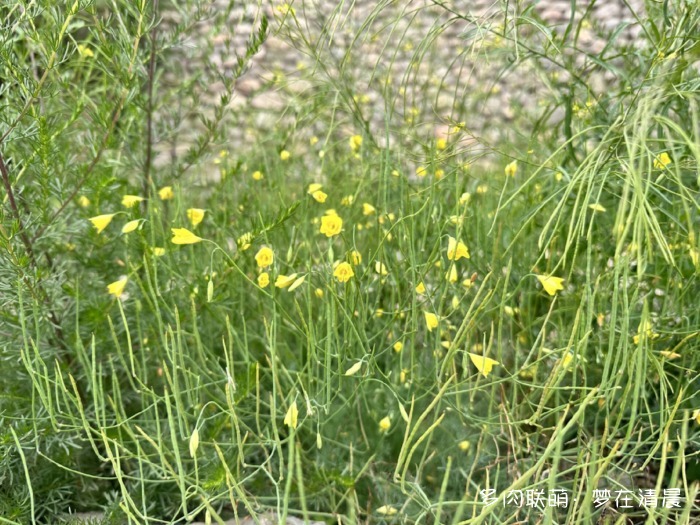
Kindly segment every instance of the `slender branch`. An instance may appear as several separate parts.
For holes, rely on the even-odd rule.
[[[144,199],[148,199],[151,183],[150,175],[152,160],[153,138],[153,100],[156,54],[156,43],[158,28],[158,24],[154,23],[158,12],[158,0],[154,0],[153,7],[153,11],[154,25],[151,31],[150,39],[151,43],[147,88],[148,101],[147,108],[147,132],[146,155],[144,170],[143,187],[143,195]],[[148,200],[143,200],[145,206]]]
[[[95,167],[100,160],[103,153],[106,147],[108,140],[112,133],[121,114],[127,95],[125,92],[114,111],[110,126],[105,133],[97,153],[91,162],[83,176],[68,197],[59,208],[51,217],[37,232],[31,239],[32,242],[36,241],[46,230],[60,215],[63,211],[77,195],[87,181]]]
[[[18,206],[14,194],[10,180],[8,171],[2,154],[0,151],[0,173],[2,178],[3,184],[14,218],[18,222],[19,228],[19,236],[23,243],[33,266],[36,266],[36,260],[32,243],[23,226]]]

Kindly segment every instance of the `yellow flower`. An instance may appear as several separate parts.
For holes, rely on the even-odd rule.
[[[594,211],[600,212],[604,212],[607,210],[603,206],[598,203],[593,203],[595,204],[590,204],[589,207],[591,209]]]
[[[653,340],[659,337],[659,334],[653,331],[652,325],[648,319],[641,323],[638,327],[638,333],[633,337],[634,345],[638,344],[641,338],[644,337],[650,340]]]
[[[426,290],[424,283],[421,280],[415,288],[416,293],[420,294],[424,294]]]
[[[368,203],[363,203],[363,215],[368,216],[372,214],[376,211],[375,207]]]
[[[671,159],[667,152],[663,152],[655,157],[653,164],[654,168],[660,169],[664,168],[672,163]]]
[[[89,219],[90,221],[96,229],[99,235],[110,223],[115,215],[116,214],[105,214],[103,215],[96,216]]]
[[[172,243],[177,245],[194,244],[202,241],[203,239],[197,236],[190,231],[184,228],[171,228],[173,236],[171,240]]]
[[[354,195],[348,195],[344,197],[343,197],[341,201],[341,205],[346,206],[351,206],[354,201]]]
[[[468,353],[470,359],[479,372],[486,378],[492,370],[494,365],[501,365],[498,361],[478,354]]]
[[[508,164],[505,168],[505,175],[508,176],[513,177],[516,175],[518,167],[517,166],[517,161],[512,161],[512,162]]]
[[[254,180],[259,181],[263,179],[264,177],[264,175],[260,170],[253,172],[252,177]]]
[[[458,447],[461,451],[465,452],[469,450],[470,446],[470,442],[466,440],[464,440],[459,442]]]
[[[437,168],[435,172],[435,178],[438,180],[442,179],[444,176],[444,170],[440,168]]]
[[[288,160],[291,156],[290,152],[286,150],[282,150],[280,153],[280,158],[283,162],[284,161]]]
[[[357,266],[361,264],[362,262],[362,256],[360,252],[356,250],[353,250],[350,255],[352,264]]]
[[[298,410],[296,400],[290,406],[285,416],[284,420],[284,424],[289,427],[293,429],[297,429],[298,419]]]
[[[322,189],[322,184],[318,183],[311,183],[308,187],[307,192],[308,194],[313,195],[313,193]]]
[[[419,166],[416,170],[416,175],[420,177],[425,177],[427,174],[427,168],[422,166]]]
[[[482,184],[478,186],[477,185],[476,192],[477,194],[482,195],[488,192],[488,187],[486,184]]]
[[[354,276],[354,272],[351,265],[346,262],[342,262],[337,265],[333,273],[339,282],[344,283],[348,281]]]
[[[268,286],[270,282],[270,278],[268,273],[267,272],[263,272],[257,277],[257,281],[258,285],[262,288],[264,288]]]
[[[123,294],[125,288],[128,281],[127,277],[124,276],[118,280],[112,283],[107,286],[108,293],[112,295],[117,298],[120,298]]]
[[[439,150],[445,150],[447,146],[447,140],[444,138],[438,138],[436,141],[436,149]]]
[[[253,237],[251,232],[246,232],[246,233],[240,236],[237,240],[237,244],[241,250],[242,251],[244,251],[250,248],[251,244],[252,238]]]
[[[451,283],[453,284],[457,282],[458,278],[458,275],[455,264],[451,264],[449,269],[446,275],[446,280]]]
[[[121,230],[123,234],[126,234],[132,232],[138,228],[141,221],[142,220],[136,219],[138,220],[133,220],[126,223]]]
[[[394,351],[398,353],[402,351],[404,346],[403,342],[399,341],[397,341],[393,346]]]
[[[152,250],[153,255],[157,257],[160,257],[164,255],[165,253],[165,249],[162,247],[153,247]]]
[[[158,190],[159,199],[164,200],[172,200],[174,197],[174,193],[172,187],[173,186],[166,186]]]
[[[563,285],[564,279],[559,277],[543,275],[535,275],[544,288],[547,293],[551,296],[555,295],[557,291],[564,289]]]
[[[266,268],[272,265],[274,258],[274,253],[268,246],[264,246],[256,253],[255,258],[258,267],[262,268]]]
[[[318,190],[314,192],[313,191],[312,196],[316,201],[320,203],[324,203],[325,202],[327,198],[327,194],[320,190]]]
[[[375,261],[375,271],[380,275],[385,276],[389,274],[388,270],[386,266],[383,262],[379,261]]]
[[[393,171],[392,169],[391,175],[394,177],[398,177],[400,176],[400,172],[398,170],[394,169]]]
[[[320,233],[324,234],[329,238],[339,234],[341,232],[343,223],[342,219],[337,215],[333,214],[329,215],[328,214],[321,217],[321,222]]]
[[[424,312],[425,321],[428,331],[432,332],[436,328],[437,328],[439,323],[439,319],[437,315],[433,313],[428,312]]]
[[[83,195],[84,196],[80,196],[78,200],[78,204],[82,207],[87,207],[90,205],[90,201],[87,197]]]
[[[92,50],[87,46],[79,43],[77,47],[79,55],[83,58],[90,58],[94,57],[94,54]]]
[[[279,275],[276,279],[275,286],[279,288],[285,288],[290,287],[295,281],[297,274],[295,273],[288,276],[284,275]]]
[[[390,429],[391,425],[391,420],[389,416],[387,416],[380,420],[379,425],[380,432],[384,433],[388,431]]]
[[[359,135],[353,135],[349,140],[350,149],[354,152],[358,152],[361,147],[363,141],[363,137]]]
[[[465,244],[461,242],[450,236],[448,236],[448,245],[447,256],[449,260],[458,260],[463,257],[469,259],[470,255],[468,249]]]
[[[193,227],[195,227],[202,222],[206,212],[206,210],[202,209],[195,208],[191,208],[186,211],[189,220]]]
[[[123,206],[128,207],[126,208],[131,208],[136,204],[144,200],[142,197],[133,195],[124,195],[124,196],[121,202]]]
[[[295,16],[295,9],[292,7],[287,3],[284,3],[276,7],[276,9],[282,16],[289,14],[293,17]]]
[[[312,146],[316,145],[319,141],[318,137],[314,136],[312,136],[309,141],[311,146]]]
[[[324,291],[320,288],[316,288],[314,291],[315,296],[320,299],[321,298],[324,296]]]

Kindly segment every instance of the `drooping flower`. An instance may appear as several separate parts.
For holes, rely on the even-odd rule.
[[[415,288],[416,293],[420,294],[424,294],[426,290],[424,283],[421,280]]]
[[[492,370],[494,365],[501,365],[498,361],[478,354],[468,353],[470,359],[479,372],[486,378]]]
[[[188,220],[189,220],[193,227],[195,227],[203,221],[206,211],[207,210],[195,208],[190,208],[186,210]]]
[[[339,282],[344,283],[348,282],[354,275],[354,272],[351,265],[346,262],[342,262],[336,266],[333,274]]]
[[[159,199],[163,200],[171,200],[174,198],[174,194],[172,186],[165,186],[158,190]]]
[[[153,255],[157,257],[160,257],[164,255],[165,253],[165,249],[162,247],[153,247],[152,250]]]
[[[108,293],[119,299],[123,294],[125,288],[128,281],[128,279],[125,275],[118,280],[112,283],[107,286]]]
[[[122,227],[122,233],[125,234],[132,232],[138,228],[141,222],[141,220],[140,219],[136,219],[128,222]]]
[[[270,282],[270,278],[268,273],[266,272],[262,272],[257,278],[258,287],[264,288],[268,286]]]
[[[639,324],[637,334],[633,338],[634,343],[635,345],[639,343],[640,339],[645,338],[648,340],[653,340],[658,338],[659,334],[653,331],[653,327],[650,321],[647,319]]]
[[[437,315],[433,313],[429,312],[424,312],[425,321],[428,331],[432,332],[436,328],[438,327],[439,323],[439,319]]]
[[[258,251],[255,256],[256,263],[259,268],[266,268],[272,265],[274,261],[274,253],[272,249],[266,246],[262,246]]]
[[[445,277],[448,282],[453,284],[457,282],[458,278],[458,273],[456,269],[456,265],[455,264],[451,264],[449,269]]]
[[[542,285],[545,290],[550,296],[554,296],[557,291],[564,289],[563,285],[564,279],[550,275],[536,275],[537,278]]]
[[[667,152],[663,152],[655,157],[653,164],[654,168],[660,169],[666,167],[672,163],[672,160]]]
[[[384,263],[380,261],[376,261],[375,264],[375,272],[382,276],[386,276],[389,273],[387,268],[385,264]]]
[[[190,231],[184,228],[171,228],[173,236],[171,240],[172,243],[178,245],[194,244],[202,241],[203,239],[197,236]]]
[[[113,218],[116,214],[104,214],[102,215],[96,216],[89,219],[89,220],[93,225],[96,229],[99,235],[111,222]]]
[[[356,250],[353,250],[350,254],[352,264],[356,266],[361,264],[362,262],[362,256],[360,252]]]
[[[78,198],[78,203],[81,207],[85,208],[89,206],[90,204],[90,200],[86,196],[82,195]]]
[[[463,243],[448,235],[448,243],[447,256],[449,260],[458,260],[461,258],[465,258],[469,259],[470,255],[467,246]]]
[[[329,238],[337,235],[341,232],[343,223],[342,219],[338,215],[334,214],[329,215],[327,214],[321,218],[321,222],[320,233],[324,234]]]
[[[514,160],[505,167],[505,174],[506,176],[515,177],[518,168],[517,163],[518,162]]]
[[[126,208],[131,208],[138,203],[144,200],[144,198],[139,196],[131,195],[124,195],[121,202],[123,206],[128,207]]]
[[[285,415],[284,422],[285,425],[293,429],[297,429],[298,419],[298,413],[299,413],[296,401],[293,401]]]

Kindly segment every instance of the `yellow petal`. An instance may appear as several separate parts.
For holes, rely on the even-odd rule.
[[[118,280],[112,283],[107,286],[108,293],[116,297],[116,298],[120,298],[123,294],[125,288],[128,281],[127,277],[123,277]]]
[[[159,199],[164,200],[170,200],[174,198],[174,194],[173,190],[171,186],[166,186],[158,190]]]
[[[494,365],[500,365],[499,362],[490,358],[476,354],[468,353],[470,359],[479,372],[485,377],[488,377],[489,373],[491,372]]]
[[[394,515],[399,511],[393,507],[389,505],[383,505],[377,509],[377,513],[389,516]]]
[[[424,294],[426,290],[425,286],[423,282],[420,282],[415,288],[416,293],[420,294]]]
[[[144,198],[139,196],[131,195],[124,195],[123,199],[122,200],[122,205],[128,208],[132,207],[136,204],[144,200]]]
[[[316,201],[320,203],[324,203],[327,199],[327,194],[320,190],[318,190],[314,192],[313,191],[312,196]]]
[[[672,163],[671,159],[667,152],[663,152],[655,157],[653,164],[654,168],[660,169],[665,167]]]
[[[448,243],[447,256],[449,260],[458,260],[461,258],[465,258],[469,259],[470,255],[467,246],[463,243],[448,235]]]
[[[542,285],[545,290],[550,296],[554,296],[558,290],[564,290],[563,283],[565,279],[549,275],[536,275],[537,278]]]
[[[382,433],[386,432],[390,429],[391,425],[391,421],[390,417],[386,416],[379,423],[379,428]]]
[[[205,215],[206,211],[207,210],[195,208],[187,209],[187,216],[193,226],[196,226],[201,223]]]
[[[96,216],[89,219],[90,221],[96,229],[98,234],[102,232],[110,223],[115,215],[116,214],[106,214],[102,215]]]
[[[296,429],[298,422],[298,409],[296,401],[293,401],[288,410],[285,416],[284,420],[284,424],[291,428]]]
[[[428,312],[424,312],[424,315],[426,324],[428,331],[431,331],[439,326],[439,319],[437,315],[433,313]]]
[[[518,167],[517,166],[517,161],[512,161],[512,162],[508,164],[505,168],[505,175],[508,176],[513,177],[516,175]]]
[[[190,231],[184,228],[171,228],[173,236],[171,240],[172,243],[178,245],[194,244],[202,241],[203,239],[197,236]]]
[[[597,203],[593,204],[590,204],[589,207],[591,209],[594,211],[600,212],[604,212],[607,210],[603,206]]]

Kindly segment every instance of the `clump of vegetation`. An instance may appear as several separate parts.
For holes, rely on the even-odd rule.
[[[688,523],[698,519],[700,432],[700,282],[699,17],[693,2],[647,3],[636,40],[587,51],[579,40],[584,29],[597,30],[587,9],[555,30],[532,9],[503,3],[481,18],[441,2],[402,9],[384,1],[368,11],[359,27],[348,23],[358,6],[339,4],[317,25],[306,23],[310,2],[238,8],[234,3],[75,0],[69,3],[12,1],[0,7],[0,170],[3,190],[0,220],[0,524],[53,523],[70,511],[103,509],[108,523],[216,522],[266,512],[331,523],[488,523],[506,521],[561,523]],[[253,88],[274,111],[266,116],[236,91],[268,39],[286,42],[306,58],[293,72],[273,71]],[[538,86],[502,120],[484,118],[499,83],[448,83],[455,70],[479,72],[488,63],[498,78],[521,77]],[[417,41],[408,35],[418,19],[431,21]],[[446,49],[440,37],[453,33],[464,45]],[[364,42],[376,42],[382,51],[373,57],[360,51]],[[445,52],[454,54],[445,77],[438,66]]]

